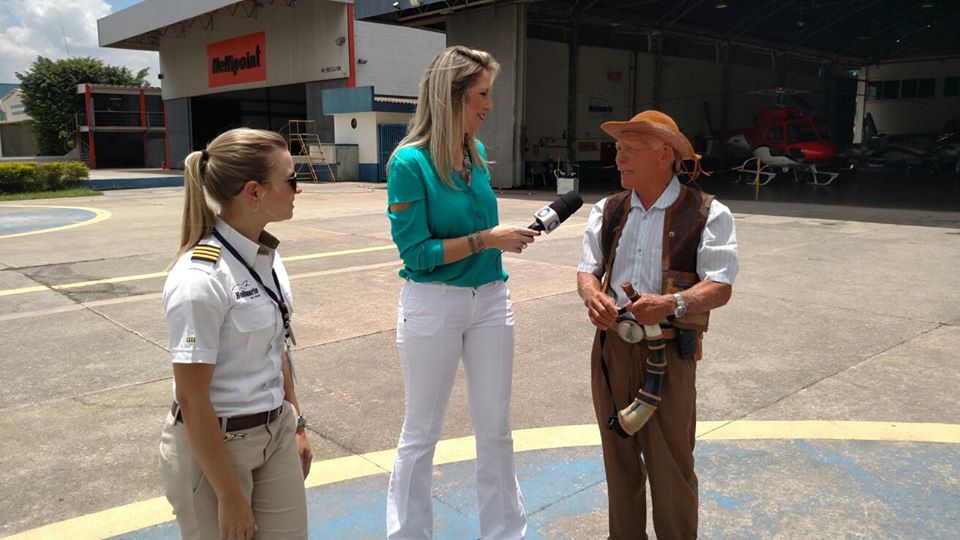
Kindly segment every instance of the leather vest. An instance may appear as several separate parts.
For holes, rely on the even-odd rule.
[[[708,217],[713,195],[681,185],[677,199],[665,212],[663,228],[662,257],[662,294],[671,294],[688,289],[700,281],[696,268],[698,247]],[[604,284],[608,283],[616,254],[616,250],[630,206],[632,190],[626,190],[609,197],[604,208],[601,227],[601,253],[604,258]],[[708,329],[709,312],[670,320],[674,326],[703,332]]]

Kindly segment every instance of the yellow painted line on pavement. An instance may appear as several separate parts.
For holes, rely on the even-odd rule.
[[[960,424],[839,421],[741,421],[702,421],[697,423],[697,438],[701,440],[762,440],[823,439],[900,442],[920,442],[960,444]],[[6,537],[11,540],[37,540],[53,538],[100,539],[136,531],[173,520],[174,516],[165,498],[158,497],[70,519]],[[396,452],[392,449],[314,462],[305,486],[311,488],[359,478],[390,473]],[[518,452],[600,445],[599,428],[596,424],[586,424],[514,430],[514,450]],[[434,464],[441,465],[475,459],[475,438],[469,436],[439,441],[436,450]]]
[[[340,251],[305,255],[287,257],[283,257],[284,262],[290,262],[336,256],[365,253],[387,250],[396,249],[395,244],[388,244],[390,245],[385,245],[362,248],[349,249]]]
[[[33,205],[2,205],[2,207],[36,208],[53,209],[67,209],[88,211],[94,213],[94,217],[82,222],[61,226],[38,230],[0,236],[0,239],[12,238],[61,231],[93,224],[110,218],[112,214],[108,211],[96,208],[65,206]]]
[[[167,276],[167,272],[156,272],[154,273],[124,276],[56,285],[46,286],[33,286],[14,289],[0,290],[0,297],[16,295],[49,290],[61,290],[87,287],[97,285],[143,280]]]
[[[0,297],[9,296],[52,290],[73,289],[105,284],[120,283],[165,277],[168,272],[157,272],[143,274],[123,276],[48,286],[34,286],[12,289],[0,290]],[[388,245],[326,252],[282,258],[285,263],[313,259],[348,255],[395,249],[394,244]]]

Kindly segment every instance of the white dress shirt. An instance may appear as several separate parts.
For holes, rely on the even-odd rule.
[[[288,275],[275,249],[277,240],[264,231],[260,241],[273,247],[251,241],[218,218],[215,227],[224,238],[260,276],[263,286],[256,281],[246,267],[212,235],[202,239],[201,244],[222,247],[217,263],[191,259],[191,251],[186,252],[178,261],[167,277],[162,297],[169,333],[169,344],[173,363],[199,363],[215,365],[210,387],[210,399],[219,417],[234,417],[271,410],[281,405],[284,396],[281,357],[285,344],[282,318],[279,308],[262,287],[267,286],[276,294],[276,286],[271,271],[275,270],[287,306],[292,315],[291,293]]]
[[[650,209],[645,209],[636,193],[632,192],[629,212],[617,247],[615,260],[611,273],[610,288],[618,306],[626,304],[628,299],[618,285],[629,280],[640,294],[662,294],[662,245],[665,210],[673,204],[679,195],[681,186],[675,175],[662,194]],[[728,207],[714,199],[711,203],[707,220],[700,239],[697,258],[697,273],[699,278],[733,285],[738,270],[737,247],[734,219]],[[582,252],[578,268],[578,272],[588,272],[602,277],[604,260],[601,253],[601,231],[603,211],[607,197],[593,206],[584,232]]]

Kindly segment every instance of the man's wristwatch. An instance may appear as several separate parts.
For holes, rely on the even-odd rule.
[[[296,431],[298,432],[302,429],[300,428],[305,428],[305,427],[307,423],[305,416],[303,414],[299,414],[297,418]]]
[[[673,296],[676,303],[676,307],[674,311],[674,315],[676,318],[680,318],[684,317],[687,311],[687,306],[682,296],[678,293],[674,293]]]

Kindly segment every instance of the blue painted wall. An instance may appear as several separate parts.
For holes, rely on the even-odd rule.
[[[359,180],[362,181],[379,182],[379,164],[375,163],[359,163]]]
[[[323,115],[330,115],[344,113],[375,112],[396,112],[409,113],[414,111],[415,106],[411,104],[395,103],[380,103],[374,101],[374,89],[371,85],[362,87],[326,89],[322,91]]]

